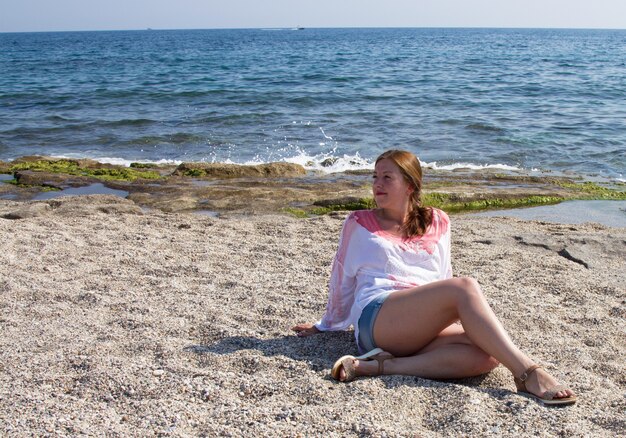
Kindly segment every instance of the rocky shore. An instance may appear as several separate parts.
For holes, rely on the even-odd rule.
[[[185,212],[200,211],[215,215],[225,214],[238,215],[285,213],[302,217],[337,210],[367,208],[371,206],[371,171],[358,171],[329,174],[308,171],[300,165],[287,163],[271,163],[253,166],[244,166],[220,163],[183,163],[177,166],[134,163],[129,167],[119,166],[88,160],[75,160],[33,156],[20,158],[11,162],[0,162],[0,175],[4,181],[0,186],[0,199],[17,200],[46,199],[82,188],[81,193],[115,193],[127,198],[140,207],[168,212]],[[551,204],[570,199],[615,199],[626,200],[626,184],[601,184],[568,177],[544,175],[537,176],[511,172],[505,173],[489,170],[479,172],[468,170],[446,171],[425,169],[425,203],[452,212]]]
[[[562,225],[511,219],[452,216],[454,275],[477,277],[489,301],[513,338],[525,351],[578,393],[580,402],[568,408],[546,408],[516,393],[510,374],[501,366],[484,377],[452,381],[437,381],[399,376],[359,379],[347,385],[332,381],[328,371],[337,356],[357,352],[350,332],[327,333],[301,340],[288,331],[294,323],[317,320],[325,308],[326,287],[344,211],[302,219],[283,214],[239,215],[259,206],[226,207],[221,217],[165,212],[132,199],[135,195],[154,196],[143,182],[144,192],[117,181],[131,193],[128,198],[97,195],[34,201],[0,200],[0,432],[3,436],[152,435],[191,436],[435,436],[620,436],[626,431],[625,369],[626,228],[608,228],[596,224]],[[209,179],[205,187],[191,180],[180,186],[192,192],[212,187]],[[255,190],[268,190],[267,200],[277,194],[261,183]],[[243,178],[230,192],[246,191]],[[0,183],[25,193],[33,188]],[[290,188],[303,200],[304,188]],[[351,193],[362,189],[357,178]],[[171,175],[163,185],[182,177]]]

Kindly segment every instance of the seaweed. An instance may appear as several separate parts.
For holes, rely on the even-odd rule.
[[[134,181],[138,179],[158,179],[162,177],[158,172],[154,171],[137,170],[136,168],[130,168],[113,166],[107,167],[90,167],[82,166],[78,161],[59,159],[61,160],[41,160],[18,162],[10,167],[10,171],[13,173],[24,170],[72,175],[93,177],[105,181],[115,180],[116,181]]]

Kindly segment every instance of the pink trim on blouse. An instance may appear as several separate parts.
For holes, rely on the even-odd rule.
[[[441,215],[438,209],[433,209],[433,219],[431,225],[425,234],[408,239],[397,236],[382,229],[376,216],[374,210],[361,210],[354,213],[356,221],[362,226],[370,232],[391,242],[398,245],[404,250],[423,250],[432,255],[442,235],[448,231],[449,221],[445,215]]]

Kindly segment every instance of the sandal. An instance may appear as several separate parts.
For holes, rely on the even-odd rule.
[[[538,369],[543,367],[537,365],[533,365],[526,370],[520,377],[514,377],[514,381],[518,391],[521,395],[530,396],[534,398],[545,405],[567,405],[576,403],[577,397],[573,395],[568,397],[555,398],[556,393],[569,389],[563,385],[557,385],[549,389],[543,393],[543,398],[528,391],[525,383],[529,376]]]
[[[331,370],[331,376],[336,380],[345,383],[353,381],[356,377],[356,370],[354,366],[354,360],[376,360],[378,363],[378,372],[372,376],[378,376],[383,374],[384,368],[384,360],[395,358],[389,353],[385,352],[380,348],[376,348],[362,355],[357,357],[349,355],[343,356],[336,361]],[[340,380],[340,374],[342,367],[345,373],[345,380]]]

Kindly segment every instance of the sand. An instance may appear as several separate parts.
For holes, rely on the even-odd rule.
[[[0,434],[4,436],[78,435],[269,436],[613,436],[626,434],[625,400],[626,228],[610,228],[596,224],[562,225],[513,219],[453,216],[453,268],[456,276],[474,276],[516,343],[580,395],[578,404],[564,408],[547,408],[515,393],[512,377],[502,365],[488,375],[472,379],[438,381],[402,376],[363,378],[346,385],[329,379],[329,368],[340,355],[357,352],[350,332],[327,333],[302,340],[288,330],[294,323],[315,321],[324,310],[330,269],[344,213],[306,219],[274,215],[212,218],[207,216],[144,211],[126,199],[98,195],[22,203],[0,200]]]

